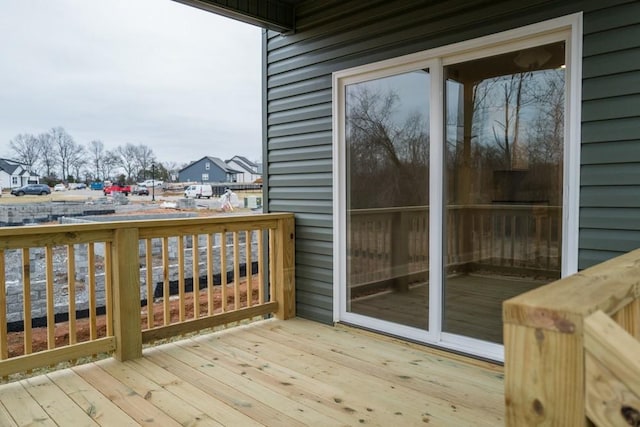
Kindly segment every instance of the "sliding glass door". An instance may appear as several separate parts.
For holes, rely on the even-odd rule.
[[[566,27],[534,37],[520,35],[514,42],[474,42],[475,49],[458,46],[363,67],[333,76],[338,105],[333,117],[337,126],[335,175],[337,220],[334,229],[338,311],[336,319],[397,335],[499,360],[502,353],[502,303],[507,299],[575,271],[575,238],[577,231],[577,166],[579,114],[575,114],[577,69],[571,67],[570,32]],[[573,86],[574,99],[568,96]]]
[[[444,66],[445,92],[445,122],[444,179],[445,256],[443,316],[443,331],[496,343],[502,343],[501,305],[502,301],[561,277],[565,95],[565,43],[559,42]]]
[[[424,329],[428,328],[428,315],[429,169],[429,104],[430,80],[429,70],[420,70],[362,82],[346,86],[346,193],[348,306],[349,312],[403,325]]]

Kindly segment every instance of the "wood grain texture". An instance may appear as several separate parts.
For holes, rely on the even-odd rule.
[[[566,334],[556,331],[506,323],[504,327],[505,349],[505,386],[506,426],[535,426],[539,425],[558,426],[584,426],[586,421],[584,409],[584,352],[581,334]]]
[[[299,319],[285,321],[266,320],[147,349],[141,358],[124,362],[110,359],[52,373],[23,382],[0,385],[0,415],[6,414],[19,425],[28,425],[36,421],[41,425],[72,425],[66,422],[71,413],[78,418],[77,425],[128,426],[132,425],[247,426],[267,426],[444,425],[468,425],[492,427],[503,423],[502,370],[500,366],[455,355],[391,338],[342,326],[334,327]]]
[[[503,319],[505,323],[511,323],[572,333],[581,333],[583,317],[600,309],[610,315],[617,312],[640,296],[640,275],[638,275],[638,265],[640,261],[640,249],[629,253],[602,263],[573,275],[536,289],[506,301],[503,306]]]
[[[116,350],[115,357],[121,361],[140,357],[142,353],[140,303],[139,257],[129,255],[138,253],[138,231],[134,228],[116,230],[114,242],[112,249],[113,267],[113,281],[114,287],[113,291],[114,308],[113,312],[114,334],[116,338]]]
[[[32,354],[14,357],[0,362],[0,377],[7,376],[16,372],[21,372],[72,360],[91,355],[101,353],[110,353],[114,351],[116,346],[114,337],[108,337],[80,343],[73,346],[68,346],[47,350]]]
[[[0,325],[6,324],[7,320],[6,289],[6,282],[4,274],[0,274]],[[7,330],[3,326],[0,330],[0,360],[5,360],[8,356],[8,351]],[[5,254],[4,250],[0,249],[0,272],[5,271]]]
[[[596,390],[618,390],[620,386],[611,382],[620,381],[629,388],[632,383],[630,394],[638,396],[640,384],[640,345],[636,339],[640,322],[640,311],[638,305],[640,250],[636,250],[555,282],[510,299],[503,304],[505,351],[505,396],[507,425],[539,425],[578,426],[589,425],[588,412],[600,420],[607,409],[603,396],[592,390],[586,393],[588,380]],[[585,359],[595,358],[602,366],[594,368],[597,372],[587,372]],[[584,404],[589,404],[593,407],[587,410]]]
[[[293,218],[283,219],[278,221],[278,228],[275,232],[273,241],[270,252],[274,260],[275,275],[274,280],[276,301],[280,302],[276,317],[282,320],[289,319],[295,317],[295,227]]]

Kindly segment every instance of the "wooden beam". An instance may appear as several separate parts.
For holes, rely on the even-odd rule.
[[[503,305],[504,337],[505,341],[505,386],[506,426],[545,424],[563,426],[589,426],[585,404],[586,394],[585,353],[585,319],[594,312],[601,310],[608,315],[617,317],[624,327],[637,335],[639,286],[638,277],[638,267],[640,260],[640,250],[636,250],[545,286],[533,290],[506,301]]]
[[[147,343],[166,338],[174,337],[197,331],[257,317],[275,312],[279,305],[277,302],[271,302],[242,309],[200,318],[188,320],[183,322],[146,330],[142,332],[142,342]]]
[[[277,318],[283,320],[292,318],[296,316],[295,304],[295,225],[293,216],[289,218],[278,220],[278,226],[275,232],[274,247],[270,248],[272,254],[275,258],[275,284],[272,284],[272,290],[275,285],[275,294],[278,305]]]
[[[116,348],[115,357],[121,361],[138,358],[142,356],[140,289],[138,248],[138,230],[134,228],[115,230],[114,241],[112,247],[113,273],[113,312],[114,334],[116,338]]]
[[[69,346],[65,346],[28,355],[17,356],[0,362],[0,378],[15,373],[28,371],[38,368],[72,360],[76,360],[83,357],[101,353],[111,353],[115,348],[115,339],[112,337],[106,337],[95,340],[79,343]]]
[[[628,417],[640,416],[640,343],[612,319],[600,310],[585,319],[586,379],[586,411],[590,419],[600,426],[634,425]],[[636,422],[637,418],[630,418]],[[640,322],[636,317],[635,322]]]

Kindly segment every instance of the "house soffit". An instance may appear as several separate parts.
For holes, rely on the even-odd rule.
[[[223,0],[173,0],[181,3],[233,19],[254,25],[281,33],[290,32],[295,30],[295,5],[301,2],[301,0],[251,0],[245,1]]]

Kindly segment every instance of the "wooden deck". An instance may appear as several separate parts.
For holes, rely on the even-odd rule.
[[[108,359],[0,386],[0,426],[31,425],[71,426],[88,425],[111,425],[120,427],[129,425],[180,426],[213,425],[248,426],[253,425],[286,426],[380,425],[487,426],[502,425],[504,412],[503,371],[501,367],[367,332],[341,326],[332,327],[305,320],[295,319],[286,321],[268,320],[146,349],[143,358],[122,363]]]

